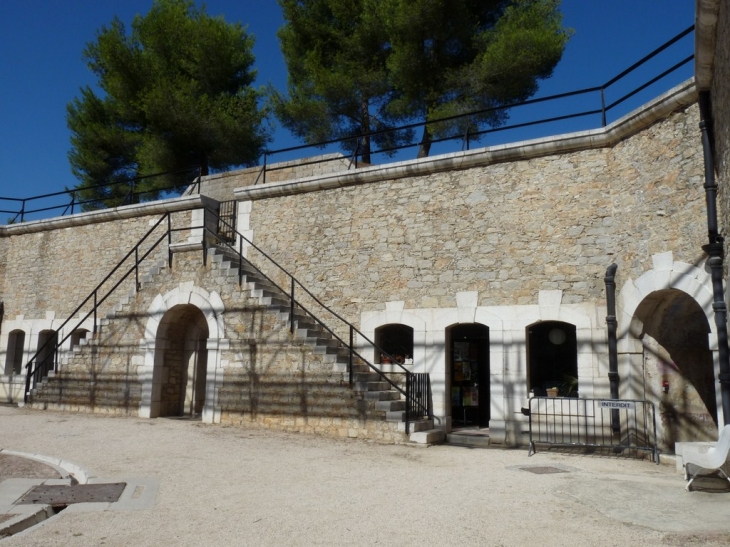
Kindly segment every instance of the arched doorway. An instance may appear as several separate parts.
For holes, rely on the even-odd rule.
[[[545,321],[529,326],[527,330],[528,348],[528,390],[536,396],[547,396],[550,389],[557,388],[559,396],[570,396],[577,397],[578,380],[576,327],[572,324],[558,321]]]
[[[207,352],[208,326],[204,315],[197,307],[189,304],[175,305],[167,311],[160,322],[156,337],[155,366],[157,370],[155,376],[160,379],[153,388],[155,399],[160,401],[159,416],[196,416],[201,414],[205,402],[207,363]]]
[[[674,451],[674,443],[681,441],[708,441],[717,439],[717,405],[712,352],[709,348],[708,335],[711,329],[704,312],[694,299],[684,292],[677,289],[666,289],[650,293],[637,307],[632,325],[632,334],[643,342],[643,368],[639,390],[647,400],[655,403],[659,417],[657,424],[660,445],[666,450]]]
[[[17,329],[9,332],[6,354],[5,373],[6,375],[21,374],[23,363],[25,339],[25,331]]]
[[[489,328],[480,324],[458,324],[447,329],[447,370],[449,370],[452,426],[456,428],[477,426],[481,428],[488,428],[490,416],[490,372],[489,349]]]

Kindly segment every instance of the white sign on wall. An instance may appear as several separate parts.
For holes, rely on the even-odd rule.
[[[611,400],[599,400],[599,408],[620,409],[631,410],[635,410],[635,402],[631,401]]]

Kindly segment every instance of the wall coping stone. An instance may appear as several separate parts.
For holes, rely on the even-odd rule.
[[[697,102],[698,94],[694,78],[690,78],[646,104],[610,124],[606,127],[458,152],[414,160],[410,160],[337,173],[313,176],[292,180],[234,189],[236,200],[244,201],[286,196],[415,176],[421,176],[439,172],[459,170],[509,161],[515,161],[611,146],[649,126],[674,111]]]
[[[10,225],[0,226],[0,237],[28,234],[65,228],[106,222],[138,217],[204,208],[216,208],[217,201],[202,195],[192,195],[112,208],[80,213],[72,215],[19,223]]]
[[[695,76],[698,90],[709,90],[712,82],[717,30],[717,23],[720,5],[720,0],[696,0],[695,33]]]

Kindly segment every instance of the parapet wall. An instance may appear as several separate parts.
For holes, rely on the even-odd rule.
[[[563,303],[603,302],[605,268],[614,261],[619,265],[619,285],[630,277],[636,279],[652,267],[651,255],[671,251],[676,259],[695,265],[703,260],[701,248],[705,238],[702,154],[697,126],[699,109],[694,105],[667,114],[661,121],[611,146],[433,173],[402,175],[395,179],[386,176],[358,184],[353,173],[351,185],[312,192],[268,196],[252,201],[248,221],[256,242],[315,293],[353,321],[358,321],[362,312],[384,309],[386,301],[403,301],[406,308],[446,308],[456,306],[456,292],[477,291],[479,306],[535,304],[540,290],[563,290]],[[304,188],[311,180],[297,183]]]

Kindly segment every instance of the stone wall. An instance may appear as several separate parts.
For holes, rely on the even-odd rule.
[[[725,2],[720,2],[718,17],[716,25],[716,36],[714,62],[711,93],[712,104],[715,164],[720,195],[719,203],[720,215],[720,231],[726,238],[726,257],[728,252],[728,246],[727,238],[730,233],[730,190],[727,186],[730,182],[730,83],[730,28],[730,6]],[[727,257],[725,267],[727,273]]]
[[[66,318],[112,270],[162,215],[143,216],[100,223],[71,226],[60,229],[16,234],[0,239],[0,243],[7,249],[3,263],[5,270],[2,298],[5,304],[5,317],[12,318],[19,314],[29,318],[44,318],[49,311],[55,312],[57,318]],[[175,219],[178,226],[190,226],[190,212],[176,213]],[[119,290],[123,293],[133,287],[133,276]],[[160,247],[155,253],[155,258],[164,258],[167,251]],[[109,289],[120,277],[114,275],[104,287]],[[150,244],[141,246],[140,255],[150,249]],[[167,228],[166,224],[157,229],[158,236]],[[106,313],[111,302],[101,308],[101,312]]]
[[[704,195],[702,189],[702,154],[697,134],[698,108],[693,106],[676,112],[646,130],[611,147],[411,177],[302,194],[253,201],[249,223],[256,242],[328,304],[356,323],[363,311],[382,310],[388,301],[404,301],[406,308],[453,308],[457,291],[478,291],[478,305],[535,304],[540,290],[563,290],[563,303],[603,302],[605,268],[617,261],[619,281],[638,277],[651,266],[651,254],[672,250],[676,259],[692,264],[702,260]]]
[[[262,166],[241,170],[226,172],[208,176],[202,179],[199,192],[218,201],[225,201],[234,199],[233,191],[235,188],[282,181],[325,174],[345,170],[350,167],[350,161],[339,153],[334,153],[297,160],[274,163],[267,166],[265,174]]]
[[[148,322],[155,314],[150,312],[158,300],[184,287],[195,288],[196,294],[206,291],[225,302],[225,310],[218,310],[218,318],[223,328],[215,344],[220,347],[219,358],[209,363],[207,394],[214,396],[219,418],[228,423],[247,423],[293,431],[309,432],[333,436],[357,436],[391,442],[404,439],[396,424],[386,423],[370,410],[334,367],[304,341],[293,338],[277,311],[267,308],[245,288],[241,291],[227,261],[211,261],[205,267],[198,252],[176,253],[172,270],[164,269],[146,284],[133,299],[121,299],[117,312],[103,325],[100,338],[75,349],[65,361],[58,374],[51,376],[33,396],[33,407],[77,411],[138,415],[144,403],[144,382],[155,374],[145,361],[144,339],[150,336]],[[175,408],[181,385],[180,370],[175,371],[174,387],[170,364],[154,363],[161,371],[161,398],[158,410],[161,415],[177,415]],[[186,330],[185,323],[173,323],[161,339],[159,329],[154,345],[166,360],[181,361],[180,345],[174,345]],[[171,387],[173,394],[165,394]]]

